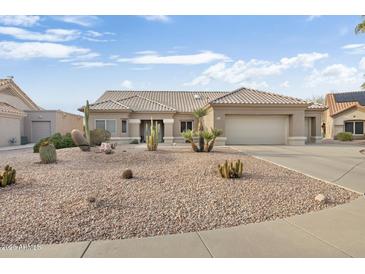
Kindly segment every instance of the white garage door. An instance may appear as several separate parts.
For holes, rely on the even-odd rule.
[[[227,144],[285,144],[288,134],[288,116],[265,116],[243,115],[232,116],[228,115],[230,116],[226,116],[225,122],[226,126],[225,130],[227,139]]]
[[[51,134],[51,122],[49,121],[32,121],[32,142],[37,142],[41,139],[47,137],[49,137]]]

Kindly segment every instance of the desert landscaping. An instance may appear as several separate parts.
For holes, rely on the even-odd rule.
[[[91,152],[83,152],[77,147],[57,150],[57,162],[53,164],[40,164],[39,155],[29,150],[22,150],[1,152],[0,168],[8,164],[15,168],[17,173],[16,183],[0,189],[0,199],[2,203],[0,214],[0,246],[12,244],[47,244],[89,240],[130,238],[198,231],[266,221],[314,211],[348,202],[360,196],[355,193],[238,152],[230,148],[217,147],[210,153],[197,153],[192,151],[190,146],[173,147],[163,146],[156,151],[147,151],[145,146],[121,145],[116,148],[112,154],[98,153],[98,148],[91,148]],[[238,160],[243,161],[243,177],[238,179],[223,179],[219,174],[217,166],[227,160]],[[132,170],[134,177],[130,179],[122,179],[122,172],[128,168]],[[328,202],[320,203],[314,199],[319,194],[324,194]]]

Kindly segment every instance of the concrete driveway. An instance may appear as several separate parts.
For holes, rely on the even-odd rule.
[[[358,152],[365,147],[359,146],[331,144],[315,144],[317,145],[295,146],[233,146],[233,148],[250,155],[265,159],[284,166],[310,175],[360,192],[365,193],[365,155]]]

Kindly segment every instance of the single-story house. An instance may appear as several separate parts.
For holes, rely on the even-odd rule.
[[[209,114],[204,117],[204,127],[209,128],[218,128],[223,130],[223,135],[217,139],[217,144],[280,144],[301,145],[307,142],[317,142],[322,139],[321,128],[321,119],[322,113],[326,108],[322,105],[316,104],[299,99],[282,95],[245,88],[240,88],[231,92],[193,91],[107,91],[90,106],[90,129],[103,128],[110,132],[114,140],[122,142],[129,142],[135,139],[143,143],[151,118],[160,125],[160,142],[171,143],[185,142],[180,133],[188,129],[196,129],[197,122],[192,113],[198,108],[207,108]],[[83,107],[78,110],[83,111]]]
[[[45,110],[40,107],[29,98],[13,80],[14,79],[0,79],[0,146],[7,146],[11,144],[20,145],[18,144],[29,142],[35,143],[40,139],[51,135],[57,132],[64,134],[71,131],[74,128],[82,130],[83,126],[83,120],[82,116],[64,112],[59,110]]]
[[[365,91],[357,91],[353,92],[335,93],[330,93],[325,96],[325,104],[329,107],[323,114],[323,120],[325,131],[325,138],[335,138],[336,135],[341,132],[351,132],[356,139],[362,139],[365,137],[364,132],[365,110]]]

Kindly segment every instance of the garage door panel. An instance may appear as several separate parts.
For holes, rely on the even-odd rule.
[[[285,144],[287,138],[288,120],[288,116],[267,116],[241,115],[239,116],[226,116],[225,122],[226,126],[226,130],[227,144]]]
[[[48,137],[51,135],[51,122],[49,121],[32,121],[32,142],[38,142],[40,139]]]

